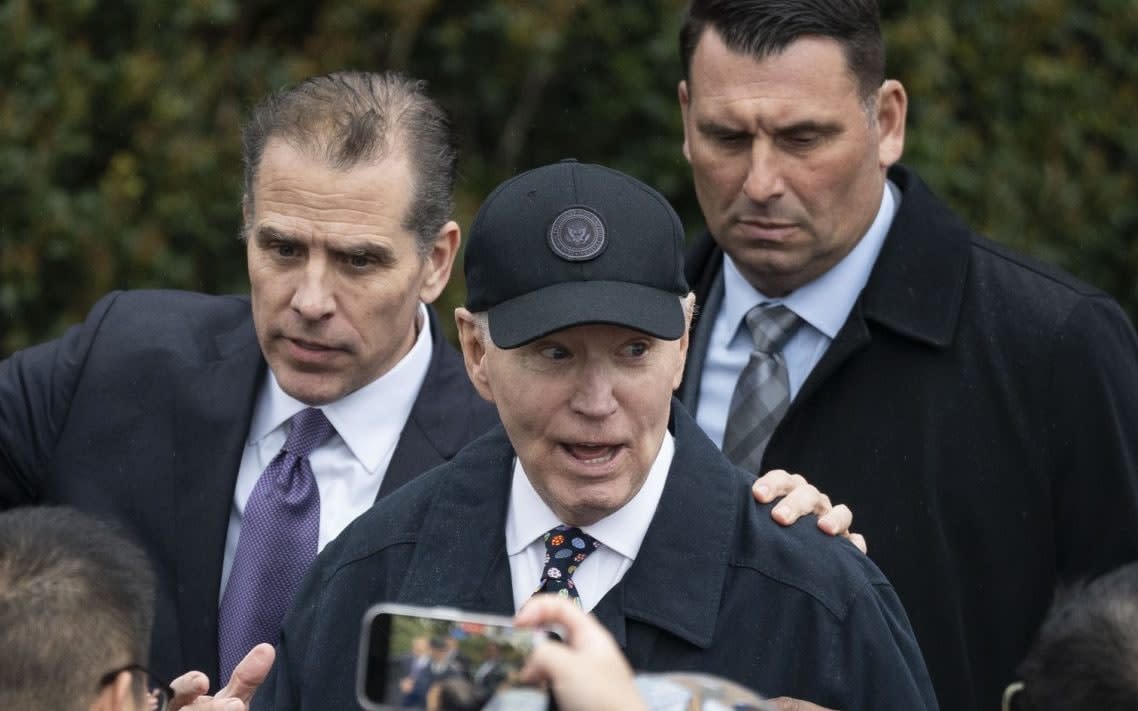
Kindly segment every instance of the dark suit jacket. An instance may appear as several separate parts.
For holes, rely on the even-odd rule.
[[[85,323],[68,331],[61,339],[18,352],[0,364],[0,507],[28,504],[67,504],[124,524],[149,554],[159,578],[151,660],[152,669],[167,679],[193,668],[217,678],[217,610],[224,545],[235,482],[256,395],[266,369],[254,332],[248,299],[166,291],[111,293],[94,307]],[[495,413],[471,388],[460,358],[444,340],[431,309],[433,354],[426,378],[390,462],[379,496],[383,497],[418,474],[447,459],[497,420]]]
[[[970,231],[912,172],[898,166],[889,176],[902,189],[902,202],[868,282],[841,331],[805,383],[769,442],[762,469],[783,468],[802,474],[836,501],[851,505],[856,527],[868,537],[870,554],[893,583],[911,619],[944,709],[996,709],[1060,580],[1098,573],[1138,557],[1138,349],[1132,327],[1114,300],[1058,270],[1019,255]],[[705,234],[688,257],[688,277],[705,309],[697,325],[680,394],[689,410],[696,411],[700,370],[717,308],[711,286],[722,266],[721,252]]]
[[[772,696],[786,694],[847,711],[936,708],[932,689],[905,615],[893,591],[878,569],[846,541],[829,539],[818,531],[812,518],[785,529],[771,521],[769,507],[756,505],[748,490],[753,477],[730,466],[677,402],[671,420],[676,439],[675,455],[657,511],[634,564],[593,611],[625,651],[635,669],[647,671],[697,671],[718,674]],[[514,605],[504,533],[514,453],[500,426],[467,447],[455,459],[400,490],[352,523],[318,558],[286,619],[275,667],[255,698],[253,709],[352,708],[361,619],[369,605],[383,600],[511,615]]]

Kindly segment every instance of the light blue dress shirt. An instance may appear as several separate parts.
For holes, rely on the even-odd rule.
[[[753,345],[753,339],[744,322],[744,316],[753,306],[766,302],[783,304],[805,321],[782,349],[788,370],[791,398],[795,397],[811,371],[820,360],[844,323],[868,279],[900,203],[900,190],[891,182],[887,182],[876,218],[866,233],[846,257],[818,278],[781,298],[769,298],[746,281],[730,257],[724,254],[723,275],[724,294],[721,308],[716,315],[701,376],[699,400],[696,415],[697,422],[717,446],[721,447],[730,403],[739,374],[748,361]]]

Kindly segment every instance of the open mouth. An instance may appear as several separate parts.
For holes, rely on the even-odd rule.
[[[601,465],[611,462],[619,453],[622,447],[618,445],[583,443],[573,443],[562,445],[570,456],[583,464],[591,466]]]

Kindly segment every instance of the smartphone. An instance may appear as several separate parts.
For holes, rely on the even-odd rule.
[[[554,705],[547,691],[518,683],[517,675],[538,638],[550,634],[548,630],[539,631],[515,629],[509,617],[466,612],[457,609],[381,603],[370,608],[363,617],[357,680],[357,698],[362,707],[369,710],[412,709],[459,711],[474,709],[521,711],[554,711]]]

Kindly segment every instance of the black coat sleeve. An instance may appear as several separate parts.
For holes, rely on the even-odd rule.
[[[42,478],[54,451],[60,432],[66,423],[73,395],[82,376],[86,360],[104,319],[120,294],[112,293],[102,299],[94,306],[84,324],[72,327],[59,339],[25,349],[0,362],[0,509],[39,502]]]

